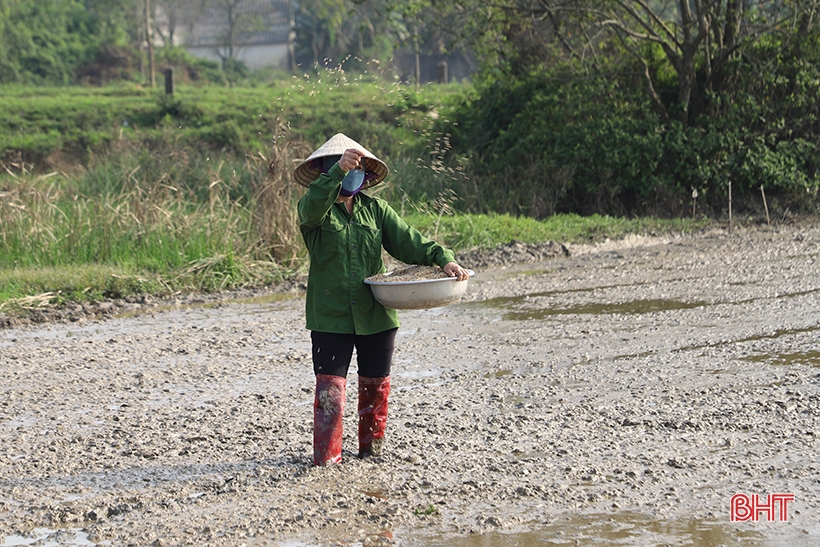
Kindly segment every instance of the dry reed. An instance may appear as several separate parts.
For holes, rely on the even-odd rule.
[[[304,192],[304,188],[292,181],[292,169],[298,159],[307,157],[312,151],[306,143],[288,139],[287,126],[278,119],[269,158],[261,155],[249,157],[254,163],[265,162],[267,166],[267,175],[259,179],[255,194],[254,222],[259,239],[257,253],[267,254],[274,260],[292,267],[295,263],[301,249],[301,239],[295,203]]]
[[[6,173],[0,181],[0,268],[43,268],[97,263],[116,265],[126,274],[152,273],[174,284],[200,289],[221,289],[281,279],[297,266],[302,247],[294,205],[302,190],[291,182],[291,164],[307,150],[299,141],[289,139],[284,126],[279,127],[268,157],[261,153],[238,158],[225,154],[217,161],[191,150],[155,151],[152,156],[127,143],[117,143],[107,156],[73,177],[57,172],[37,176],[26,169],[4,164]]]

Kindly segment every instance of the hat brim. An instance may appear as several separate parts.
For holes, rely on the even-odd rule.
[[[329,156],[342,155],[348,148],[356,148],[365,153],[365,166],[366,178],[362,189],[372,187],[382,182],[389,175],[389,169],[385,163],[354,140],[339,132],[320,147],[305,160],[297,166],[294,172],[294,179],[301,185],[307,187],[322,174],[322,158]]]

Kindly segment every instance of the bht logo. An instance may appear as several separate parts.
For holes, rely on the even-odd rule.
[[[761,514],[765,514],[767,521],[788,521],[788,502],[796,500],[794,494],[786,494],[782,493],[770,494],[766,495],[766,501],[764,504],[758,495],[749,496],[745,494],[739,493],[731,497],[731,521],[758,521]]]

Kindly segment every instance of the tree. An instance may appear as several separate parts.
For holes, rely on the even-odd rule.
[[[0,0],[0,83],[18,82],[27,83],[72,83],[77,67],[88,60],[97,48],[99,40],[95,33],[95,22],[88,16],[81,0]]]
[[[296,20],[298,45],[300,50],[297,54],[300,59],[305,59],[310,56],[312,66],[317,66],[327,61],[338,63],[348,56],[353,43],[351,30],[355,30],[351,16],[355,6],[348,0],[302,0],[299,4]]]
[[[297,57],[300,63],[313,66],[326,65],[336,66],[343,62],[352,67],[370,60],[389,61],[399,48],[415,49],[436,34],[430,23],[429,0],[403,0],[399,2],[392,0],[304,0],[299,3],[296,15]]]
[[[88,13],[95,21],[95,31],[101,42],[112,46],[137,46],[145,40],[144,13],[144,0],[85,0],[84,4]]]
[[[148,51],[149,71],[149,80],[151,88],[155,86],[155,79],[154,56],[153,41],[152,28],[153,14],[150,0],[145,0],[145,6],[144,10],[145,18],[145,30],[147,47]]]
[[[252,0],[206,0],[205,7],[214,11],[223,23],[223,30],[220,34],[221,46],[217,51],[224,67],[235,60],[243,38],[264,29],[264,22],[260,15],[253,9],[257,3]]]
[[[499,0],[490,4],[479,0],[457,0],[447,3],[430,1],[429,7],[443,14],[460,14],[451,29],[481,54],[486,67],[499,67],[503,70],[523,73],[565,60],[571,61],[583,70],[610,69],[613,62],[631,70],[625,60],[630,57],[639,66],[647,91],[661,114],[667,119],[676,118],[685,125],[707,110],[709,95],[726,91],[733,83],[727,67],[743,57],[750,47],[761,40],[771,39],[783,42],[784,32],[793,38],[815,23],[819,3],[815,0],[752,1],[746,0]],[[674,100],[664,100],[667,70],[674,72]],[[409,0],[394,0],[403,4]]]
[[[201,15],[204,8],[205,0],[154,0],[154,17],[155,23],[154,32],[162,41],[167,46],[177,46],[178,32],[179,25],[189,21],[194,21]]]
[[[130,66],[135,57],[139,66],[139,72],[151,79],[151,66],[152,46],[148,39],[149,32],[147,20],[151,18],[146,11],[146,0],[85,0],[86,9],[95,22],[97,34],[100,43],[95,64],[103,66],[120,63]],[[146,57],[149,62],[149,68],[145,67]]]
[[[744,39],[754,39],[761,33],[764,27],[744,23],[745,4],[744,0],[729,0],[725,2],[711,2],[707,0],[680,0],[650,3],[644,0],[617,0],[604,4],[600,10],[586,11],[591,17],[591,29],[611,30],[629,52],[642,64],[649,94],[666,119],[669,115],[658,94],[649,59],[645,53],[647,46],[658,45],[677,76],[677,105],[680,122],[688,124],[693,95],[708,90],[719,84],[725,63],[738,52]],[[701,59],[705,71],[704,88],[699,89],[697,81],[697,64]],[[556,8],[564,9],[556,3]]]

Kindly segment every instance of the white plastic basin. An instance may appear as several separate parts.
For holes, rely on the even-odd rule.
[[[424,309],[445,306],[459,301],[466,291],[469,278],[459,282],[456,278],[439,278],[413,281],[394,281],[365,279],[364,282],[369,285],[377,301],[387,308],[394,309]],[[468,270],[470,276],[474,276],[474,271]]]

